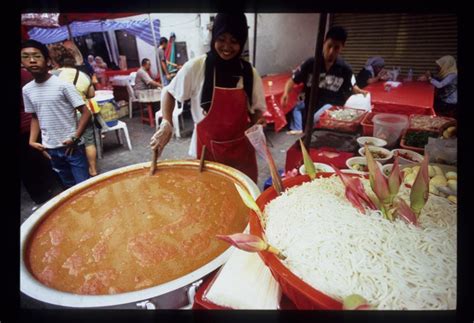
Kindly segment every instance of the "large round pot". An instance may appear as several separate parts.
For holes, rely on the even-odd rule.
[[[258,253],[262,259],[280,285],[284,294],[295,304],[298,309],[315,309],[338,310],[342,309],[342,303],[330,297],[315,289],[294,274],[272,253],[263,251]],[[263,212],[265,205],[278,196],[273,187],[269,187],[257,198],[256,203]],[[263,230],[256,214],[252,211],[249,221],[250,227],[250,233],[263,238]],[[308,175],[301,175],[286,179],[283,182],[284,187],[287,188],[300,185],[305,182],[311,181]],[[318,173],[316,177],[330,177],[335,173]]]
[[[144,300],[156,298],[158,296],[182,289],[210,273],[226,262],[232,251],[230,247],[217,257],[201,267],[177,279],[152,287],[140,290],[112,295],[81,295],[64,292],[47,287],[34,278],[27,268],[24,257],[29,237],[39,223],[55,208],[70,197],[91,186],[114,176],[135,170],[149,168],[150,162],[133,165],[114,170],[89,179],[63,192],[46,203],[29,217],[21,226],[20,251],[21,255],[20,266],[20,291],[33,298],[46,303],[62,306],[82,308],[87,307],[106,307],[134,303]],[[205,168],[232,179],[243,187],[255,198],[259,195],[260,191],[254,182],[243,173],[231,167],[222,164],[211,162],[205,162]],[[199,160],[177,160],[175,161],[162,161],[157,164],[157,173],[161,167],[199,168]]]

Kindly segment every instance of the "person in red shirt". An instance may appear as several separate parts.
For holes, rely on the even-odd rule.
[[[20,178],[26,190],[33,201],[37,205],[44,203],[52,197],[56,187],[60,187],[56,177],[57,175],[52,171],[48,157],[37,150],[30,147],[29,142],[30,132],[31,114],[25,112],[22,98],[21,97],[20,106]],[[33,80],[32,74],[25,69],[21,67],[21,87]]]

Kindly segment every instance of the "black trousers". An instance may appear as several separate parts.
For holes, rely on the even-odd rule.
[[[452,104],[446,103],[438,99],[435,99],[434,106],[435,111],[437,115],[454,118],[457,119],[457,104]]]
[[[37,204],[41,204],[52,198],[54,189],[61,187],[57,180],[57,176],[52,169],[50,162],[41,152],[29,146],[29,133],[20,134],[20,178],[26,190],[33,201]]]

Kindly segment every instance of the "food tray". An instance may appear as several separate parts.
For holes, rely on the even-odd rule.
[[[431,116],[427,115],[411,114],[409,117],[409,128],[437,132],[441,134],[447,127],[456,125],[456,120],[452,118],[439,116]]]
[[[321,116],[319,120],[319,125],[320,123],[321,128],[331,129],[340,131],[345,132],[357,132],[361,122],[364,116],[368,113],[362,110],[344,107],[334,106],[324,112]],[[338,120],[331,117],[330,113],[334,111],[339,111],[337,110],[349,111],[354,113],[358,115],[354,120],[350,121]]]
[[[405,142],[405,137],[407,133],[415,131],[423,131],[430,132],[437,136],[437,137],[440,135],[438,131],[434,131],[423,129],[413,128],[409,128],[405,130],[402,136],[402,138],[400,142],[400,146],[401,148],[410,150],[415,151],[423,155],[424,153],[424,148],[416,147],[407,145]]]

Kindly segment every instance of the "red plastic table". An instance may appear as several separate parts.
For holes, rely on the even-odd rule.
[[[334,166],[340,169],[346,169],[346,160],[356,155],[352,152],[338,151],[337,149],[330,147],[321,147],[319,148],[310,148],[309,151],[310,156],[313,162],[318,162],[323,163]],[[285,166],[285,173],[294,169],[294,168],[299,169],[300,166],[303,165],[303,158],[298,141],[287,150]]]
[[[128,75],[132,73],[132,72],[136,72],[139,68],[137,66],[136,68],[132,68],[125,70],[106,70],[104,73],[107,78],[110,78],[114,76],[121,75]]]
[[[267,111],[264,113],[267,123],[275,123],[275,132],[281,130],[287,123],[285,115],[293,108],[297,101],[298,96],[303,87],[303,84],[295,85],[288,98],[288,104],[283,108],[280,103],[281,97],[284,92],[285,84],[290,77],[291,79],[291,73],[284,73],[280,74],[270,75],[262,78],[263,85],[266,103],[267,105]]]
[[[433,109],[435,91],[434,86],[427,82],[422,82],[415,81],[411,82],[404,82],[397,88],[391,88],[389,92],[385,90],[385,82],[378,82],[370,84],[363,89],[370,92],[373,106],[373,111],[377,112],[396,113],[409,115],[412,114],[435,115],[434,108]]]

